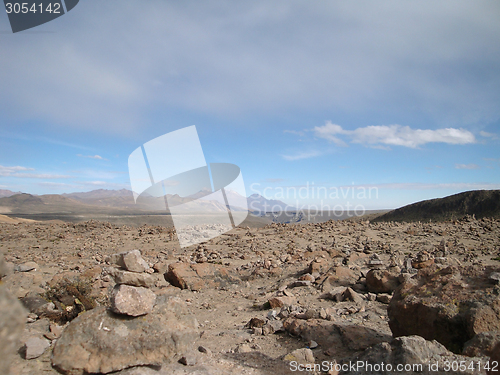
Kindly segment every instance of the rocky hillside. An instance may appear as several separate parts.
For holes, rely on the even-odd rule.
[[[76,223],[0,223],[0,249],[5,255],[0,260],[0,374],[38,374],[191,375],[371,374],[446,375],[486,374],[485,368],[496,344],[500,339],[500,220],[468,217],[459,220],[437,223],[374,223],[366,221],[333,221],[300,225],[270,224],[263,228],[240,227],[199,245],[180,248],[173,229],[157,226],[130,227],[95,221]],[[371,371],[365,366],[381,364],[392,365],[392,371]],[[460,363],[466,363],[464,370],[455,370]],[[366,367],[350,367],[349,363],[362,364]],[[419,364],[423,367],[397,367]]]
[[[389,212],[376,218],[375,222],[389,221],[408,222],[423,221],[421,222],[455,220],[469,215],[473,215],[477,218],[490,217],[500,217],[500,190],[480,190],[464,192],[443,198],[427,200],[408,205]]]

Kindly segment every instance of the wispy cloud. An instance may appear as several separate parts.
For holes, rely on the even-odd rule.
[[[495,140],[499,139],[499,136],[497,134],[493,133],[486,132],[484,131],[480,131],[479,133],[482,137],[489,138],[493,140]]]
[[[338,187],[341,188],[345,188],[349,187],[356,188],[373,188],[397,190],[430,190],[434,189],[463,191],[470,190],[489,190],[500,189],[500,183],[472,183],[462,182],[460,183],[393,183],[371,184],[349,185]]]
[[[428,143],[442,143],[458,145],[468,144],[476,142],[475,136],[469,131],[464,129],[446,128],[434,130],[428,129],[413,129],[408,126],[394,125],[383,125],[362,127],[354,130],[344,130],[341,125],[334,124],[329,121],[323,126],[318,126],[313,129],[315,136],[322,138],[341,146],[346,146],[347,144],[341,137],[345,137],[350,139],[351,143],[356,143],[369,145],[373,147],[396,146],[400,146],[412,148],[417,148]]]
[[[455,164],[455,168],[458,169],[469,169],[467,170],[481,169],[479,168],[481,167],[476,164],[471,163],[469,164]]]
[[[65,175],[54,174],[40,173],[27,173],[24,171],[33,171],[36,169],[20,166],[16,166],[8,167],[0,165],[0,176],[3,177],[31,178],[38,179],[57,179],[70,178],[73,176]]]
[[[15,173],[13,174],[9,175],[13,177],[24,178],[45,179],[63,179],[72,178],[73,176],[68,175],[48,174],[44,174],[24,173]]]
[[[303,131],[289,130],[285,130],[282,132],[292,134],[300,136],[304,136],[305,134],[305,132]]]
[[[99,155],[87,155],[77,154],[78,157],[87,158],[95,159],[100,160],[109,160],[104,158]]]
[[[314,150],[310,151],[299,152],[295,154],[291,155],[281,155],[283,159],[287,160],[288,161],[293,161],[311,158],[319,156],[322,154],[321,152]]]
[[[11,176],[11,175],[20,171],[32,171],[35,169],[26,167],[20,166],[15,166],[9,167],[0,165],[0,176]]]

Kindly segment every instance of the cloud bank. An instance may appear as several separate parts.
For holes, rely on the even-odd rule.
[[[345,146],[348,144],[341,138],[347,138],[350,142],[372,146],[399,146],[413,148],[417,148],[428,143],[443,143],[455,145],[462,145],[476,142],[475,136],[469,131],[464,129],[448,128],[432,130],[430,129],[413,129],[408,126],[394,125],[384,125],[363,127],[352,130],[345,130],[339,125],[328,122],[323,126],[316,127],[313,129],[315,137],[322,138],[341,146]]]

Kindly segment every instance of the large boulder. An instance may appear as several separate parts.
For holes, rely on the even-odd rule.
[[[207,263],[197,263],[193,264],[179,262],[181,263],[176,263],[170,264],[167,271],[164,276],[166,281],[170,282],[173,285],[182,289],[197,290],[208,288],[214,288],[223,287],[232,283],[240,283],[240,279],[230,274],[228,270],[222,265]]]
[[[186,306],[180,299],[160,296],[153,310],[150,314],[135,318],[118,315],[103,307],[99,307],[81,314],[67,326],[58,340],[53,350],[52,363],[58,370],[66,374],[99,373],[107,373],[135,366],[146,365],[159,365],[177,360],[184,353],[188,351],[198,337],[196,320],[189,312]]]
[[[489,279],[489,275],[498,269],[491,267],[472,266],[464,267],[452,266],[442,269],[437,264],[420,270],[416,276],[407,280],[396,290],[388,308],[389,325],[395,337],[413,335],[418,335],[430,340],[436,340],[455,353],[461,353],[464,343],[471,339],[477,334],[481,332],[500,330],[500,298],[497,292],[497,286]]]
[[[414,375],[434,375],[438,374],[455,375],[477,374],[482,375],[486,374],[483,366],[488,358],[482,357],[467,357],[456,355],[449,351],[442,345],[436,341],[428,341],[419,336],[409,336],[394,339],[390,343],[386,342],[378,344],[368,349],[349,362],[353,366],[346,366],[346,370],[339,373],[343,375],[366,374],[389,375],[397,374]],[[478,368],[478,362],[481,364]]]

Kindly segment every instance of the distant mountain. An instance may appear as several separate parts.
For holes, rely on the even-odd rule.
[[[500,217],[500,190],[479,190],[465,192],[438,199],[427,200],[408,205],[389,212],[374,219],[373,222],[392,221],[404,221],[408,222],[421,221],[442,221],[458,219],[468,215],[475,215],[476,218],[489,217]]]
[[[296,209],[296,208],[278,200],[271,200],[264,197],[258,194],[252,194],[247,199],[248,207],[248,211],[262,215],[269,212],[278,212],[291,211]]]
[[[20,194],[22,193],[18,192],[12,192],[14,191],[0,189],[0,198],[7,197],[9,197],[13,195]]]

